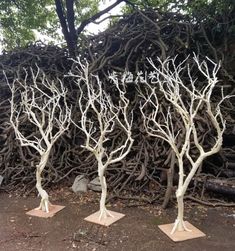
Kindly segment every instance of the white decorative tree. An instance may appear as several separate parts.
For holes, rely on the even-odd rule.
[[[102,190],[100,202],[100,211],[99,220],[107,218],[107,216],[112,216],[108,210],[107,210],[105,205],[107,193],[107,187],[105,175],[105,172],[108,166],[120,161],[127,156],[133,144],[133,140],[131,134],[132,122],[132,113],[128,112],[129,101],[125,96],[126,92],[124,82],[120,83],[114,76],[110,76],[111,81],[114,83],[114,91],[117,91],[119,100],[115,105],[110,96],[104,90],[101,82],[98,76],[96,75],[89,74],[89,67],[88,63],[82,64],[79,60],[75,62],[77,65],[75,74],[70,73],[70,76],[76,77],[76,83],[80,89],[79,104],[81,115],[80,129],[84,132],[86,138],[83,147],[93,153],[98,163],[98,174]],[[109,140],[108,135],[114,131],[117,124],[119,125],[126,136],[123,142],[115,142],[114,149],[109,151],[105,145]],[[128,115],[131,119],[128,119]]]
[[[192,77],[190,66],[186,63],[187,59],[178,65],[176,65],[175,58],[162,61],[158,58],[159,67],[156,67],[152,60],[148,61],[154,69],[153,79],[152,84],[146,83],[144,91],[139,88],[139,92],[145,101],[141,105],[141,110],[144,120],[145,129],[150,136],[161,138],[169,144],[175,153],[178,161],[179,175],[178,188],[176,192],[176,196],[178,205],[178,215],[171,233],[172,234],[176,231],[190,231],[185,225],[183,218],[184,216],[184,204],[183,199],[190,182],[204,159],[213,154],[217,153],[220,149],[222,145],[222,136],[225,129],[225,123],[220,108],[221,104],[225,98],[222,91],[222,97],[216,106],[211,102],[212,93],[215,87],[218,82],[217,75],[220,66],[210,60],[199,62],[199,59],[194,55],[193,61],[197,67],[199,76],[201,74],[205,79],[204,85],[199,88],[196,86],[197,80]],[[198,136],[198,125],[199,112],[202,117],[204,114],[206,120],[214,129],[214,142],[209,149],[205,150],[205,146]],[[176,133],[174,125],[177,121],[181,121],[182,129]],[[185,160],[191,165],[189,173],[186,176],[185,169],[186,171]],[[197,154],[192,156],[192,148],[197,148]],[[188,75],[186,83],[182,77],[183,73]],[[208,61],[213,68],[211,73],[208,67]],[[159,102],[159,95],[164,98],[164,102]],[[180,140],[182,142],[178,148]]]
[[[45,212],[49,212],[49,202],[48,193],[42,188],[41,179],[42,181],[41,175],[46,165],[52,148],[57,139],[68,129],[71,119],[71,109],[68,107],[66,99],[66,91],[61,80],[57,78],[57,83],[48,79],[43,71],[37,67],[36,71],[30,69],[30,71],[24,70],[25,75],[24,79],[15,79],[11,85],[6,76],[6,79],[11,90],[12,96],[10,101],[11,109],[10,121],[14,129],[16,137],[20,142],[21,146],[29,146],[35,149],[40,155],[40,161],[36,168],[36,187],[41,197],[41,202],[38,208]],[[33,126],[31,131],[24,131],[25,120]],[[38,133],[35,135],[35,128]]]

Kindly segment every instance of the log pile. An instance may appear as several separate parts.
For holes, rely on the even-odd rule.
[[[79,54],[81,58],[87,58],[90,63],[90,72],[99,74],[107,91],[111,91],[112,87],[106,79],[109,72],[116,71],[120,76],[125,70],[132,72],[135,78],[140,71],[149,73],[151,69],[146,59],[148,57],[154,60],[158,57],[164,58],[178,55],[177,60],[181,61],[194,52],[200,55],[202,59],[206,56],[217,62],[222,59],[222,67],[219,77],[226,93],[235,93],[235,81],[234,77],[235,65],[234,56],[235,38],[234,34],[230,33],[230,28],[235,26],[233,15],[224,17],[219,15],[217,20],[192,21],[189,16],[175,13],[162,13],[151,10],[134,12],[124,17],[113,26],[98,35],[84,38],[80,41]],[[166,187],[174,187],[175,183],[174,179],[177,174],[177,165],[169,146],[161,140],[149,138],[144,130],[138,104],[140,100],[135,88],[135,83],[130,81],[127,88],[132,107],[134,111],[134,121],[133,132],[135,142],[131,152],[125,160],[110,167],[107,173],[108,184],[114,196],[125,198],[124,190],[132,191],[133,198],[141,198],[149,202],[159,199],[167,201],[171,195]],[[9,188],[19,188],[23,191],[29,191],[35,184],[35,169],[38,159],[32,150],[26,147],[22,148],[15,139],[14,132],[9,122],[9,115],[10,109],[8,101],[10,92],[1,72],[0,77],[0,86],[1,90],[0,97],[0,174],[4,176],[4,184]],[[10,81],[24,68],[28,69],[36,64],[52,79],[58,77],[64,79],[64,83],[69,90],[69,101],[74,106],[73,119],[79,122],[79,114],[76,108],[77,100],[77,89],[72,79],[63,77],[73,67],[72,62],[69,58],[66,50],[53,46],[48,46],[38,43],[23,49],[19,49],[13,52],[7,52],[0,57],[0,68],[6,72]],[[94,157],[80,146],[84,139],[78,128],[71,126],[70,130],[57,143],[53,150],[44,179],[47,184],[69,181],[79,174],[85,174],[90,178],[97,176],[97,165]],[[207,163],[201,168],[201,177],[212,176],[223,176],[235,179],[233,161],[228,155],[234,156],[235,152],[234,144],[230,139],[235,137],[235,106],[234,99],[227,102],[224,106],[225,114],[228,126],[226,131],[224,148],[218,155],[208,159]],[[202,124],[201,138],[209,147],[211,136],[205,133],[205,120]],[[200,183],[193,182],[191,192],[200,189]],[[109,137],[117,138],[121,136],[118,130]],[[220,93],[214,93],[215,102]],[[218,24],[222,25],[222,29],[216,29]],[[203,84],[204,79],[202,77],[199,84]],[[176,123],[176,131],[181,127]]]

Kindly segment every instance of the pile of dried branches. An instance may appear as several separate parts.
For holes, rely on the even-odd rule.
[[[178,56],[177,60],[181,61],[194,51],[203,58],[207,56],[217,62],[222,59],[222,67],[219,77],[226,93],[235,93],[234,73],[235,67],[234,55],[235,40],[234,33],[230,32],[235,23],[232,15],[220,16],[214,20],[199,19],[192,20],[190,16],[173,13],[164,13],[148,10],[144,12],[139,11],[124,17],[115,25],[96,36],[87,37],[80,41],[80,57],[89,59],[91,72],[99,74],[107,91],[112,90],[111,82],[106,81],[108,73],[114,71],[122,73],[126,70],[132,72],[135,78],[140,71],[147,72],[151,70],[145,57],[151,57],[154,61],[158,56],[162,58]],[[177,174],[177,165],[169,146],[158,139],[149,138],[145,132],[139,108],[140,98],[137,93],[133,82],[128,83],[128,93],[134,113],[133,133],[135,142],[129,155],[125,160],[110,167],[107,173],[108,184],[114,196],[125,197],[124,191],[128,190],[132,192],[133,198],[140,198],[152,202],[159,198],[166,205],[171,195],[168,188],[175,185],[174,179]],[[38,159],[30,148],[20,147],[19,142],[15,141],[14,131],[9,123],[9,116],[10,108],[7,100],[10,94],[2,73],[0,79],[0,115],[0,174],[4,176],[4,182],[10,188],[20,187],[24,191],[32,187],[35,183],[34,172]],[[80,146],[85,139],[77,127],[71,126],[69,132],[63,136],[53,149],[45,176],[45,182],[49,184],[67,180],[69,181],[78,174],[85,174],[90,178],[97,176],[97,165],[94,157]],[[56,77],[62,78],[73,67],[72,62],[68,57],[66,50],[53,46],[47,46],[40,44],[34,44],[25,49],[3,54],[0,58],[0,68],[4,69],[9,79],[13,79],[22,69],[32,67],[36,64],[52,79]],[[207,161],[192,185],[191,193],[201,189],[205,180],[204,177],[213,176],[229,177],[231,179],[235,177],[234,166],[228,161],[235,157],[235,149],[231,142],[232,137],[235,138],[234,113],[235,107],[234,103],[228,101],[224,107],[228,124],[225,136],[225,145],[220,153]],[[71,78],[64,78],[64,83],[69,90],[69,101],[74,106],[73,119],[78,122],[79,116],[77,105],[77,90]],[[202,124],[201,137],[209,147],[210,136],[206,135]],[[116,131],[112,138],[120,137],[120,132]],[[176,130],[180,129],[180,125],[176,125]],[[220,93],[215,93],[215,100]],[[198,80],[203,84],[204,78]],[[168,171],[175,169],[174,173]]]

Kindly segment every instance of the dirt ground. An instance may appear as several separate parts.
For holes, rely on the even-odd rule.
[[[0,193],[0,251],[12,251],[19,250],[26,251],[30,250],[57,251],[73,250],[92,251],[166,251],[170,250],[189,251],[218,251],[235,250],[235,208],[209,208],[198,205],[186,204],[186,219],[197,227],[206,234],[206,237],[200,238],[179,243],[174,243],[158,229],[157,225],[173,222],[176,214],[176,208],[168,209],[164,211],[159,207],[153,205],[147,206],[130,207],[119,201],[113,202],[109,209],[126,214],[124,218],[109,227],[104,227],[85,222],[83,218],[98,210],[98,204],[99,194],[90,192],[83,195],[75,195],[69,191],[60,189],[50,193],[53,203],[67,206],[67,207],[52,218],[45,219],[27,216],[25,212],[39,205],[39,198],[29,196],[26,198],[4,193]]]

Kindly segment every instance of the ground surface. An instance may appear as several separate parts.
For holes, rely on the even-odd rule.
[[[64,205],[67,207],[52,218],[46,219],[26,216],[25,212],[37,206],[39,202],[38,198],[30,197],[24,198],[2,193],[0,193],[0,251],[28,250],[59,251],[71,250],[94,251],[166,251],[170,250],[189,251],[205,251],[209,250],[216,251],[220,251],[235,250],[235,208],[208,208],[197,205],[188,204],[186,211],[186,219],[196,226],[207,235],[206,237],[179,243],[175,243],[170,240],[158,229],[157,225],[173,222],[177,210],[174,208],[163,211],[158,207],[154,206],[138,207],[127,207],[118,201],[112,204],[111,210],[123,213],[127,215],[122,219],[108,228],[95,225],[84,221],[83,218],[97,210],[99,194],[90,193],[88,195],[76,196],[68,191],[58,190],[53,193],[53,201],[57,204]]]

